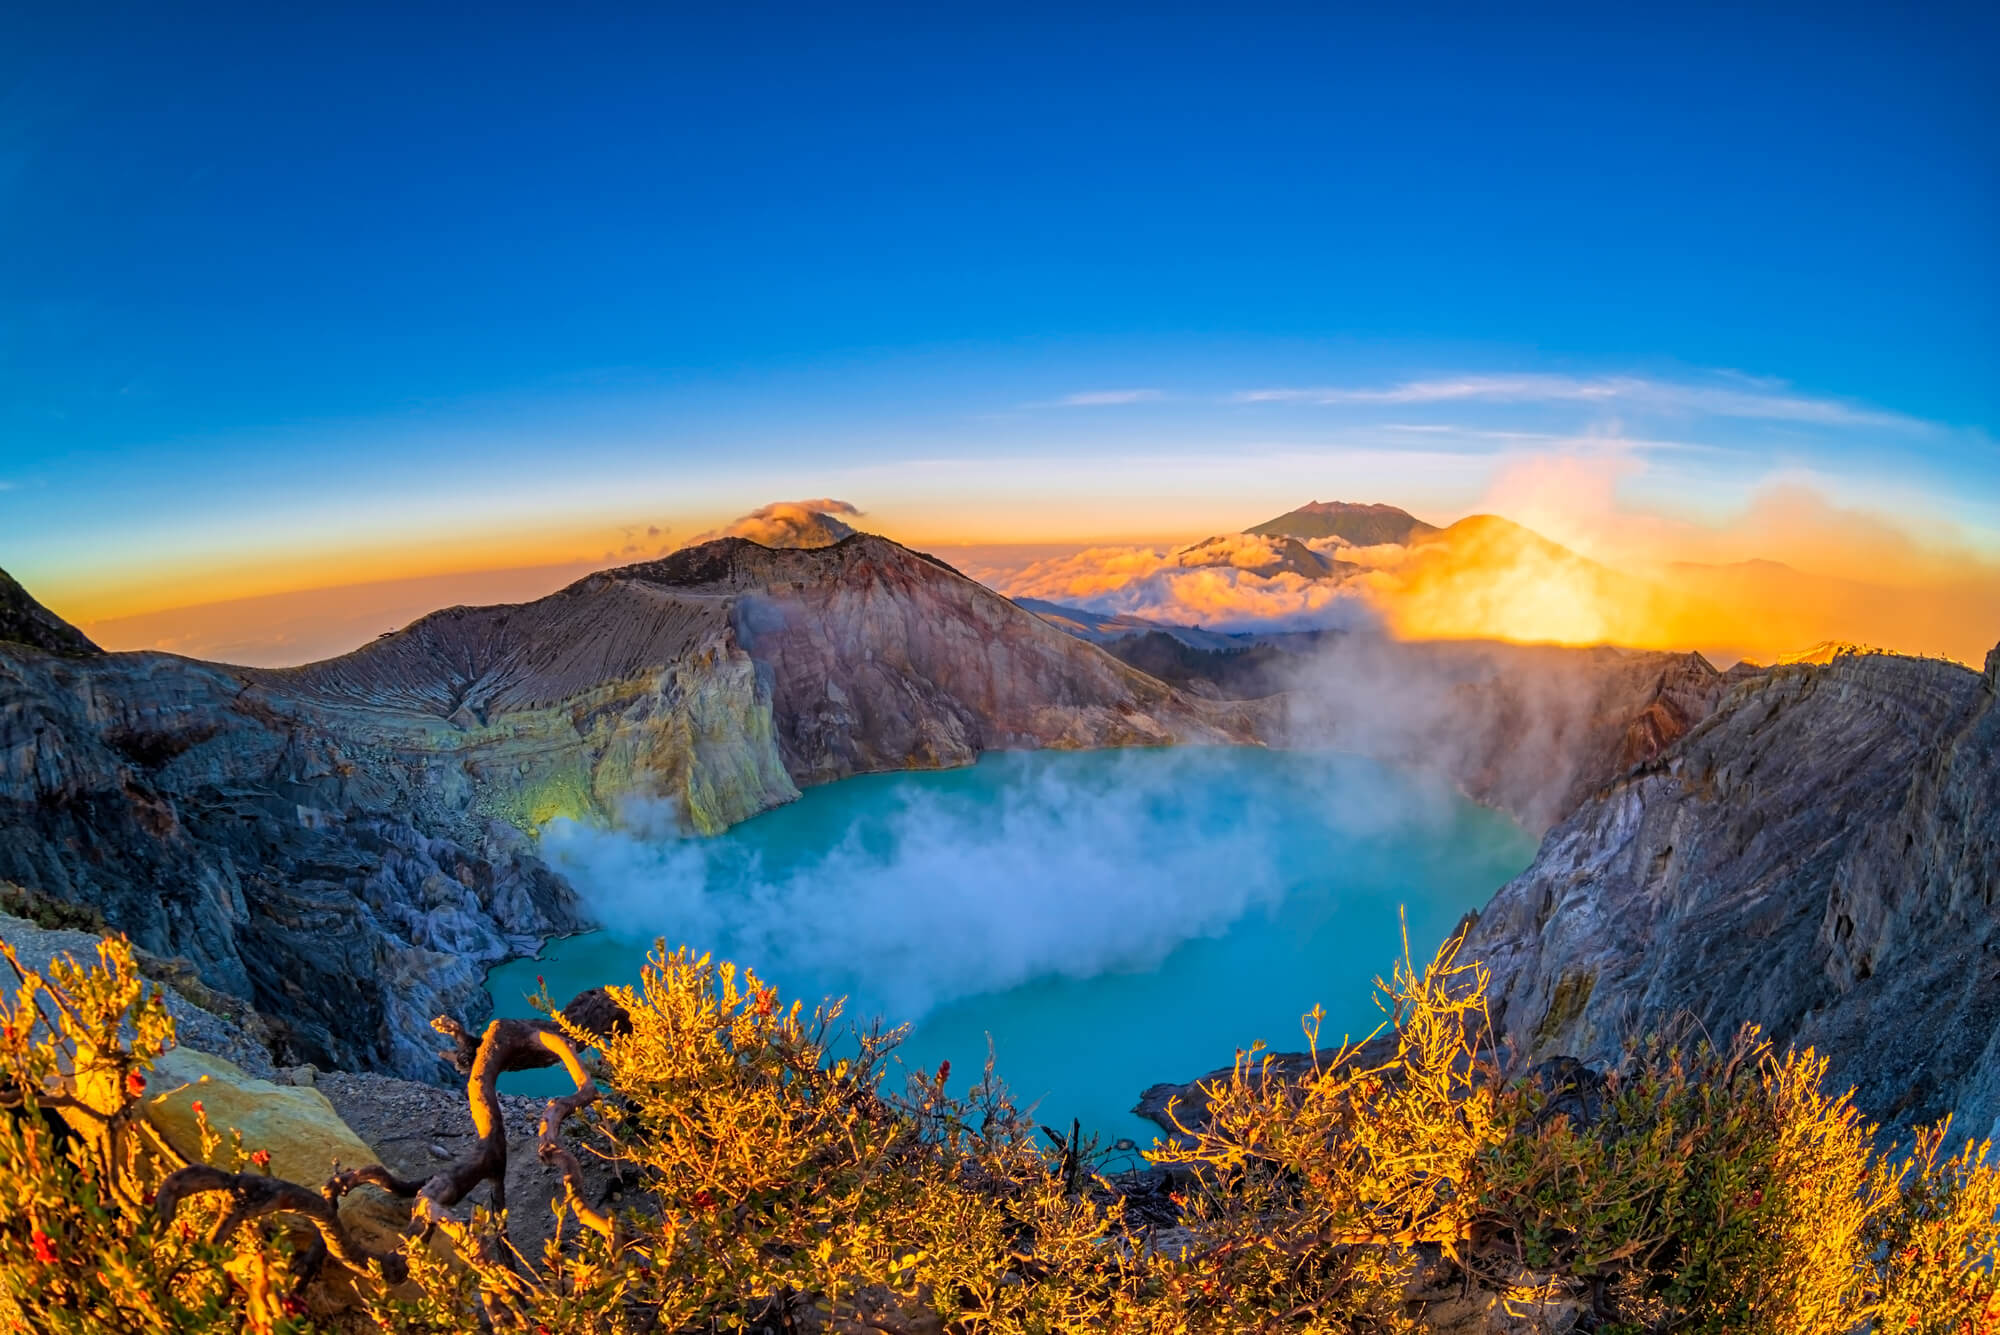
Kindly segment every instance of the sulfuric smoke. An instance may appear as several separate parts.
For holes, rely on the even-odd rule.
[[[818,989],[850,996],[856,1011],[913,1021],[954,998],[1007,989],[1037,978],[1151,970],[1185,940],[1221,934],[1246,913],[1267,909],[1359,836],[1419,836],[1448,809],[1440,791],[1409,779],[1388,783],[1373,765],[1253,766],[1222,752],[1183,749],[1075,757],[1059,768],[1028,763],[1032,757],[991,756],[960,783],[911,783],[892,775],[853,781],[806,798],[838,807],[833,829],[799,808],[768,814],[761,839],[740,830],[710,839],[680,837],[672,809],[658,805],[628,808],[615,830],[556,821],[544,832],[544,855],[575,884],[598,920],[620,937],[647,942],[656,935],[753,966],[793,995]],[[1300,838],[1301,808],[1319,837]]]

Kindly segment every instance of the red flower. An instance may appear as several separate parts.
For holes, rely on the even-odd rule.
[[[250,1155],[250,1161],[260,1169],[268,1169],[271,1161],[271,1156],[269,1150],[260,1148]]]
[[[45,1265],[52,1265],[57,1263],[59,1259],[51,1240],[40,1228],[34,1228],[31,1233],[31,1244],[37,1260]]]
[[[198,1117],[203,1116],[205,1112],[203,1104],[201,1100],[193,1100],[190,1106],[193,1113]]]
[[[542,975],[537,975],[536,980],[539,986],[545,986],[545,981]]]
[[[0,1034],[4,1034],[4,1040],[10,1043],[14,1041],[17,1036],[17,1032],[15,1028],[12,1024],[8,1024],[0,1028]]]
[[[706,1211],[715,1208],[715,1199],[709,1191],[702,1189],[697,1192],[693,1199],[693,1204],[699,1209]]]
[[[140,1098],[146,1088],[146,1081],[144,1075],[137,1070],[128,1072],[126,1079],[126,1087],[130,1096],[135,1099]]]

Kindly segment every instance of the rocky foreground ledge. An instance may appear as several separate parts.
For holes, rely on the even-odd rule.
[[[142,956],[141,967],[158,987],[179,1043],[155,1063],[143,1108],[149,1121],[192,1162],[201,1158],[193,1104],[199,1099],[213,1125],[238,1128],[247,1144],[269,1151],[275,1176],[306,1182],[322,1181],[336,1162],[348,1167],[378,1162],[399,1176],[420,1179],[472,1154],[478,1139],[468,1118],[465,1091],[375,1074],[322,1070],[310,1064],[278,1067],[256,1020],[208,1011],[181,990],[187,979],[174,962]],[[561,1191],[561,1171],[537,1159],[537,1124],[547,1100],[501,1094],[499,1102],[508,1136],[507,1195],[517,1201],[543,1202]],[[53,929],[0,912],[0,940],[13,948],[25,969],[46,975],[51,960],[62,955],[86,966],[94,964],[99,935],[74,929]],[[341,1219],[365,1241],[391,1246],[407,1225],[408,1207],[366,1188],[344,1200]],[[528,1255],[535,1255],[550,1235],[552,1218],[546,1210],[526,1209],[509,1212],[509,1238]],[[600,1164],[591,1159],[582,1165],[589,1188],[598,1197],[616,1188]],[[0,987],[15,982],[0,962]]]

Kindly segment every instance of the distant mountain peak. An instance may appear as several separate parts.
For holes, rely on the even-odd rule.
[[[1315,500],[1294,510],[1246,530],[1249,534],[1288,537],[1304,541],[1336,537],[1356,546],[1371,546],[1386,543],[1406,544],[1413,539],[1438,531],[1435,527],[1420,520],[1397,507],[1380,503],[1322,502]]]
[[[44,607],[4,571],[0,569],[0,641],[24,644],[49,652],[68,657],[92,656],[104,652],[79,631]]]

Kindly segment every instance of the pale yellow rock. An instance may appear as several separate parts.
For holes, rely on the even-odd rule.
[[[232,1127],[241,1133],[245,1151],[267,1150],[271,1157],[268,1171],[274,1176],[316,1189],[333,1173],[335,1160],[345,1168],[377,1163],[381,1157],[340,1118],[324,1095],[312,1087],[276,1084],[253,1077],[222,1057],[177,1047],[158,1058],[148,1076],[149,1090],[141,1105],[145,1117],[178,1154],[190,1162],[203,1162],[201,1138],[192,1104],[201,1102],[210,1127],[225,1136]],[[366,1185],[342,1199],[341,1216],[353,1237],[376,1250],[395,1248],[409,1216],[408,1204]]]

